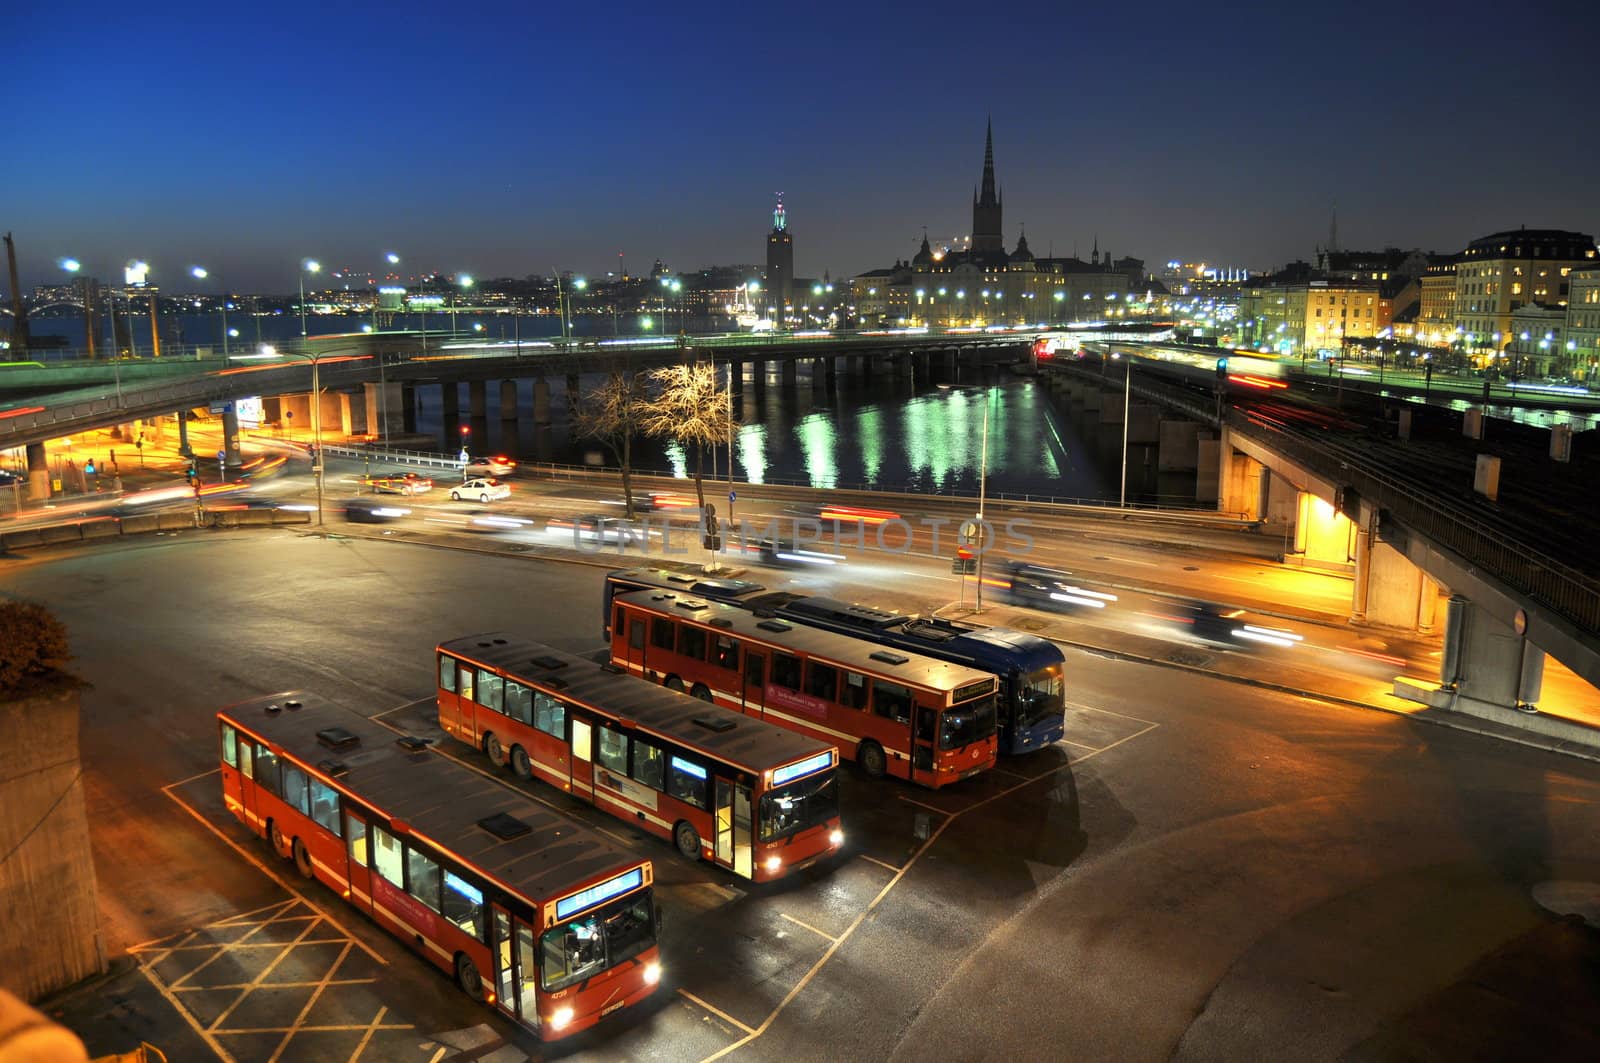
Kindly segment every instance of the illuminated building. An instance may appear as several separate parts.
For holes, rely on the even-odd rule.
[[[1571,271],[1596,265],[1597,248],[1592,235],[1561,230],[1530,230],[1525,228],[1492,234],[1471,242],[1458,259],[1456,271],[1455,329],[1461,333],[1468,349],[1503,352],[1516,335],[1511,318],[1518,309],[1531,303],[1563,307],[1567,306]]]
[[[766,259],[766,274],[763,291],[770,318],[779,325],[791,316],[794,303],[794,258],[792,236],[787,229],[785,208],[780,195],[773,214],[773,226],[767,238]]]

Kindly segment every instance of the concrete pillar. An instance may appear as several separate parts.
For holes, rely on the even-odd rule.
[[[222,415],[223,449],[225,453],[225,464],[227,468],[237,468],[243,464],[240,451],[238,418],[233,403],[229,401]]]
[[[358,429],[364,431],[364,404],[357,403],[352,393],[343,391],[326,393],[334,407],[332,420],[325,418],[322,428],[325,437],[329,431],[330,424],[337,425],[342,435],[347,437],[358,433]]]
[[[1196,502],[1207,503],[1216,503],[1221,510],[1221,493],[1222,439],[1208,436],[1197,441],[1196,464]]]
[[[441,386],[442,398],[442,411],[443,419],[447,424],[459,420],[459,391],[457,383],[447,381]]]
[[[797,382],[797,370],[795,358],[789,357],[782,360],[781,377],[783,387],[787,390],[795,389]]]
[[[1311,492],[1299,491],[1294,522],[1294,551],[1307,566],[1347,572],[1354,557],[1354,523],[1328,503]]]
[[[516,422],[518,414],[517,387],[515,380],[502,380],[500,384],[499,399],[500,417],[502,422]]]
[[[1261,479],[1262,487],[1262,501],[1260,511],[1264,522],[1279,529],[1288,529],[1295,525],[1299,511],[1301,492],[1288,480],[1262,467]]]
[[[1415,629],[1424,608],[1424,599],[1436,598],[1436,590],[1417,567],[1398,551],[1377,537],[1377,508],[1363,501],[1356,529],[1356,557],[1352,607],[1352,620],[1407,630]]]
[[[264,425],[269,425],[281,422],[282,418],[283,405],[280,396],[264,396],[262,400],[262,416]]]
[[[813,392],[825,391],[829,382],[827,368],[824,363],[831,363],[831,359],[824,358],[811,359],[810,381]]]
[[[1161,419],[1158,425],[1158,472],[1180,472],[1195,471],[1198,467],[1199,424],[1190,421]]]
[[[376,383],[367,383],[363,385],[366,415],[365,419],[366,431],[382,439],[406,430],[404,426],[407,397],[405,388],[398,382],[388,382],[381,386]]]
[[[320,432],[324,443],[329,442],[329,436],[349,435],[351,426],[349,421],[348,398],[345,394],[324,389],[320,397]]]
[[[180,455],[186,458],[193,458],[194,454],[188,439],[187,426],[189,415],[187,410],[179,410],[174,415],[178,431],[179,445],[178,449]],[[235,416],[235,432],[237,427],[237,421]]]
[[[401,391],[402,398],[401,407],[401,428],[404,433],[416,433],[417,417],[418,393],[414,385],[403,383]]]
[[[534,422],[537,427],[547,427],[551,425],[550,387],[547,379],[541,376],[535,379],[533,386],[533,406]]]
[[[1237,515],[1248,520],[1259,520],[1261,516],[1262,477],[1263,467],[1248,455],[1228,448],[1223,455],[1222,464],[1219,507],[1221,511]]]
[[[930,353],[926,351],[913,352],[912,358],[913,370],[916,377],[924,380],[929,379],[931,359]]]
[[[822,359],[827,390],[831,393],[837,389],[838,377],[838,366],[840,359],[835,356]]]
[[[483,380],[473,380],[468,383],[469,403],[470,415],[473,421],[481,421],[487,418],[487,382]]]
[[[51,486],[46,449],[44,443],[29,443],[26,447],[26,456],[28,468],[28,498],[36,502],[48,499],[51,493]]]
[[[1098,416],[1106,399],[1104,393],[1097,387],[1090,385],[1083,387],[1080,397],[1085,414],[1094,414]],[[1118,400],[1115,404],[1118,412],[1118,423],[1120,423],[1120,410],[1121,404]],[[1116,398],[1120,401],[1120,394]]]
[[[764,394],[767,384],[767,378],[769,366],[767,360],[756,360],[752,366],[753,383],[758,394]]]
[[[1123,397],[1122,391],[1119,387],[1114,393],[1097,392],[1100,402],[1098,409],[1098,419],[1100,424],[1121,426],[1124,418]]]
[[[1446,643],[1458,639],[1459,653],[1445,655],[1445,668],[1454,663],[1455,676],[1441,673],[1441,681],[1448,686],[1454,678],[1460,696],[1504,707],[1533,706],[1541,694],[1544,654],[1523,636],[1470,601],[1454,597],[1447,618]]]
[[[1422,576],[1422,585],[1419,598],[1416,622],[1416,629],[1423,634],[1431,634],[1436,622],[1438,601],[1440,594],[1440,585],[1425,573]]]
[[[582,402],[582,387],[579,374],[573,373],[567,373],[565,383],[566,411],[569,424],[574,423]]]

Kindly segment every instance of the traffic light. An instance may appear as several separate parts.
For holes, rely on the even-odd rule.
[[[191,482],[195,480],[198,474],[196,466],[191,464],[185,468],[186,479]]]
[[[715,551],[721,549],[722,545],[719,522],[712,509],[708,505],[704,523],[705,533],[703,540],[705,549]]]
[[[1227,375],[1228,358],[1224,357],[1219,357],[1216,361],[1215,369],[1219,379],[1226,379]]]

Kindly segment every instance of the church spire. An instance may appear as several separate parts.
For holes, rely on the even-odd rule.
[[[992,119],[986,125],[986,137],[984,163],[981,185],[974,198],[971,250],[979,254],[998,252],[1004,254],[1002,219],[1002,208],[997,192],[993,152]]]
[[[998,206],[994,166],[992,131],[992,119],[986,124],[986,144],[981,189],[978,200],[978,205],[984,207]]]

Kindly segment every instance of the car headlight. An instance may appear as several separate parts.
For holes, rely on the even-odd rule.
[[[644,979],[646,984],[653,985],[657,984],[660,980],[661,970],[659,963],[652,962],[646,965],[644,972]]]
[[[781,857],[775,855],[767,857],[764,863],[765,870],[769,872],[776,872],[782,867],[782,861]]]
[[[836,829],[830,832],[828,838],[831,845],[837,847],[843,844],[844,838],[844,834],[842,830]]]
[[[574,1016],[574,1010],[569,1006],[559,1009],[551,1014],[548,1021],[553,1029],[559,1031],[570,1024]]]

